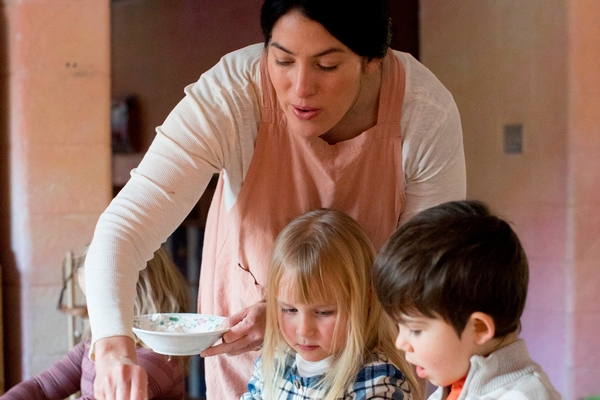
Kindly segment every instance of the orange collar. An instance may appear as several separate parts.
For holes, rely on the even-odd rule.
[[[457,400],[462,391],[466,378],[467,377],[464,377],[451,385],[451,389],[449,394],[446,399],[447,400]]]

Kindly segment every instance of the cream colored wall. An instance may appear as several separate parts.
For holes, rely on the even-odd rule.
[[[109,29],[109,0],[68,1],[60,0],[2,0],[0,4],[0,39],[1,47],[0,84],[3,88],[0,113],[0,151],[2,158],[0,169],[1,216],[0,261],[2,267],[7,387],[46,369],[67,351],[67,318],[56,310],[61,285],[61,262],[67,250],[78,248],[90,240],[98,216],[110,200],[110,167],[109,100],[110,96]]]
[[[527,340],[531,356],[542,365],[559,391],[568,399],[578,399],[585,395],[600,394],[600,345],[597,339],[600,326],[600,301],[597,288],[600,283],[600,200],[599,108],[600,34],[597,22],[600,11],[600,2],[593,0],[500,1],[494,0],[421,0],[421,59],[453,93],[461,113],[467,163],[468,197],[483,200],[511,221],[522,240],[530,261],[530,281],[528,302],[523,318],[523,337]],[[522,154],[503,154],[503,126],[516,123],[523,124],[524,142]]]

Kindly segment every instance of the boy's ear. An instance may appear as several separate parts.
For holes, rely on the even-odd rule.
[[[486,343],[490,340],[494,338],[495,332],[495,324],[493,318],[489,315],[485,313],[481,312],[474,312],[471,316],[469,322],[474,328],[474,342],[478,345],[482,345]]]

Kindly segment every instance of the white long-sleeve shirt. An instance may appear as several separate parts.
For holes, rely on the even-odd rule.
[[[228,209],[234,205],[252,159],[261,111],[260,57],[263,50],[263,44],[256,44],[228,54],[214,67],[201,76],[199,80],[185,88],[185,96],[157,130],[157,135],[139,166],[131,172],[131,178],[99,219],[86,260],[87,297],[94,342],[102,338],[119,335],[134,336],[131,329],[137,275],[156,250],[180,224],[200,198],[213,174],[222,172],[225,182],[224,200]],[[451,95],[430,71],[409,54],[394,52],[405,66],[406,84],[401,123],[403,138],[403,157],[402,164],[405,180],[406,204],[401,223],[423,209],[451,200],[462,199],[466,194],[465,164],[459,113]]]

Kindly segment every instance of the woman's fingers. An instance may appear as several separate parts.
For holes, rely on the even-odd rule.
[[[202,352],[201,357],[207,357],[221,354],[234,355],[238,355],[250,351],[252,351],[261,346],[263,341],[266,322],[266,307],[264,302],[260,302],[245,309],[229,317],[228,320],[232,329],[223,335],[222,343],[211,347]]]
[[[131,338],[123,336],[118,336],[99,340],[95,345],[96,367],[96,377],[94,383],[94,396],[99,400],[148,400],[147,387],[147,375],[144,369],[135,363],[136,355],[134,342]]]
[[[113,362],[97,364],[97,372],[94,384],[94,391],[95,397],[99,400],[147,400],[147,375],[143,368],[137,365],[130,360],[116,360]]]

